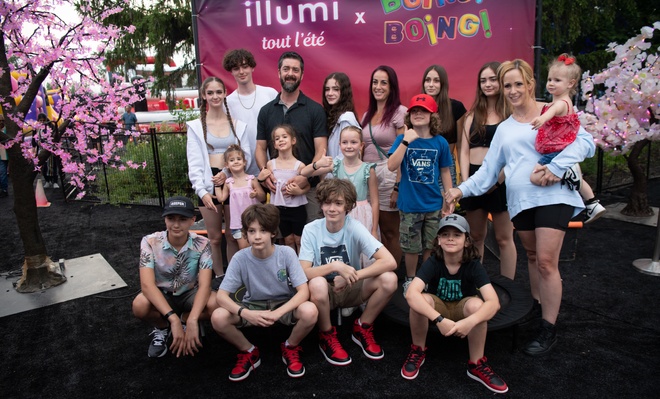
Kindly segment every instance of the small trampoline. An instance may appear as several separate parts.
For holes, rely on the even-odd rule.
[[[520,322],[532,309],[533,301],[529,290],[518,282],[499,275],[489,276],[492,284],[499,298],[500,304],[500,309],[497,313],[488,323],[488,331],[494,331],[511,327],[517,326]],[[402,293],[402,287],[400,284],[397,290],[388,304],[384,309],[382,313],[397,323],[404,325],[409,325],[409,306]],[[431,326],[431,330],[437,331],[436,326]]]

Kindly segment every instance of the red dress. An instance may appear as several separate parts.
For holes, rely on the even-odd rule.
[[[536,136],[535,147],[536,151],[542,154],[547,154],[561,151],[576,139],[578,130],[580,126],[578,116],[569,106],[569,113],[564,116],[556,116],[552,118],[540,127]],[[552,104],[543,106],[541,114],[545,113]]]

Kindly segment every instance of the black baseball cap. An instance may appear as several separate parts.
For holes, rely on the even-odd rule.
[[[195,213],[195,207],[193,203],[189,198],[181,196],[176,196],[168,199],[166,202],[162,216],[165,217],[165,216],[175,214],[190,218],[194,217]]]

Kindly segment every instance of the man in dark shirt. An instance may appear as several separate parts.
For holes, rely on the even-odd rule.
[[[288,124],[294,127],[297,137],[296,148],[297,158],[306,165],[320,159],[327,147],[328,133],[326,123],[326,115],[322,106],[303,94],[299,87],[303,77],[304,69],[304,62],[301,56],[295,52],[285,52],[280,57],[278,64],[278,73],[282,90],[275,99],[262,107],[259,114],[257,132],[257,146],[255,156],[259,169],[265,168],[268,158],[267,151],[273,152],[273,144],[271,135],[275,127],[282,124]],[[318,178],[312,178],[309,182],[313,188],[307,193],[308,203],[306,207],[308,220],[313,220],[318,218],[320,208],[317,202],[314,188],[318,182]],[[299,176],[293,179],[299,185],[303,187],[306,183],[306,178]],[[270,190],[274,191],[272,176],[266,180],[265,184]]]

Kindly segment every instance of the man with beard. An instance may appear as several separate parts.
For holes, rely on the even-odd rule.
[[[303,94],[299,88],[304,72],[304,62],[301,56],[295,52],[285,52],[280,57],[278,64],[278,73],[282,90],[275,99],[262,107],[259,113],[257,129],[257,146],[255,156],[259,168],[263,170],[268,160],[267,151],[273,157],[276,149],[271,138],[274,127],[283,124],[287,124],[293,127],[297,135],[296,148],[296,157],[306,165],[320,159],[327,147],[328,132],[326,125],[326,115],[322,106]],[[296,176],[288,183],[294,183],[303,188],[309,183],[313,188],[307,192],[308,203],[306,209],[309,221],[319,218],[320,209],[315,196],[315,187],[319,180],[317,176],[308,180],[302,176]],[[262,183],[272,192],[276,191],[272,175]]]

